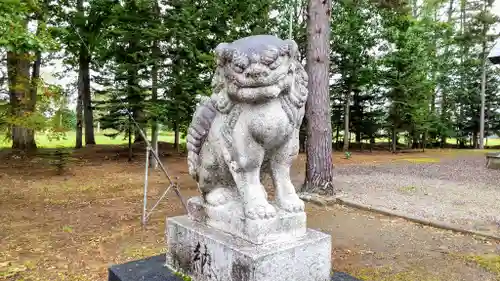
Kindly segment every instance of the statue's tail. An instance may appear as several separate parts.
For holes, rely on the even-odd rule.
[[[202,146],[210,130],[213,121],[216,115],[216,110],[213,101],[210,97],[203,97],[197,107],[193,116],[192,121],[188,129],[187,139],[188,161],[188,172],[196,181],[198,176],[199,156]]]

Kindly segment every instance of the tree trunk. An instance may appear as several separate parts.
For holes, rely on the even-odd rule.
[[[361,143],[362,141],[362,132],[357,130],[355,136],[355,142],[357,143]]]
[[[7,66],[10,108],[13,119],[11,130],[12,145],[12,149],[20,150],[24,152],[28,152],[36,150],[35,133],[34,128],[30,128],[30,124],[29,119],[34,112],[36,107],[37,92],[37,88],[39,80],[41,61],[41,53],[36,51],[35,58],[33,65],[33,72],[30,80],[30,64],[29,53],[15,52],[7,52]],[[42,14],[37,14],[38,24],[36,33],[39,35],[44,27]],[[25,30],[28,30],[28,19],[23,22]]]
[[[137,69],[129,69],[127,75],[128,76],[127,81],[128,90],[129,94],[128,98],[129,108],[129,112],[132,112],[132,118],[129,113],[130,125],[133,131],[131,133],[134,137],[134,143],[139,143],[145,141],[141,132],[142,131],[145,135],[144,129],[141,122],[143,122],[144,118],[144,113],[142,109],[140,94],[137,91],[138,87],[137,74]],[[129,44],[132,45],[132,43]]]
[[[158,46],[158,41],[154,40],[152,48],[153,62],[151,74],[152,84],[152,95],[151,100],[154,106],[157,102],[158,98],[158,61],[160,58],[160,50]],[[159,130],[157,118],[156,116],[153,116],[152,124],[151,141],[151,145],[154,152],[158,155],[158,142]],[[160,11],[158,1],[155,1],[155,4],[153,8],[153,12],[157,18],[158,21],[160,16]],[[158,162],[154,157],[150,157],[150,166],[154,169],[158,169]]]
[[[412,15],[414,18],[418,18],[418,14],[419,4],[417,0],[411,0],[411,3]]]
[[[309,76],[308,88],[309,92],[306,108],[307,128],[307,152],[306,177],[302,190],[307,192],[334,195],[333,179],[332,150],[332,134],[330,108],[329,85],[330,22],[331,10],[331,0],[310,0],[308,7],[307,38],[307,72]]]
[[[359,89],[356,89],[352,91],[354,95],[353,100],[355,111],[354,117],[351,116],[351,120],[356,120],[355,125],[355,142],[361,144],[362,147],[362,135],[363,131],[362,127],[363,113],[363,108],[361,104],[360,93]],[[355,74],[352,76],[355,77]]]
[[[94,145],[95,141],[93,123],[93,111],[91,102],[90,79],[90,56],[88,48],[89,43],[87,39],[88,33],[86,27],[87,23],[85,19],[83,0],[77,0],[76,6],[80,17],[83,20],[80,24],[79,31],[82,36],[82,38],[86,42],[79,42],[80,46],[79,53],[79,76],[78,91],[81,99],[83,115],[83,123],[85,135],[85,145]]]
[[[133,158],[133,154],[132,139],[132,133],[134,130],[134,126],[132,123],[132,118],[130,114],[128,116],[128,161],[131,162]]]
[[[304,118],[300,128],[299,135],[299,152],[302,153],[306,152],[306,137],[307,133],[306,126],[306,122],[305,118]]]
[[[416,131],[414,127],[412,130],[412,140],[411,142],[412,144],[411,148],[414,149],[418,149],[419,145],[419,135],[417,131]]]
[[[80,85],[83,83],[82,74],[83,73],[79,72],[78,83],[78,94],[76,108],[76,139],[75,148],[78,149],[82,148],[83,138],[83,86]]]
[[[448,104],[447,91],[444,89],[442,89],[441,94],[441,119],[442,121],[447,120],[447,113],[449,105]],[[447,14],[447,22],[449,25],[452,21],[453,9],[454,0],[450,0],[448,9]],[[441,140],[441,146],[443,149],[446,145],[447,140],[447,136],[446,135],[442,135]],[[450,43],[445,46],[444,54],[446,55],[445,59],[448,59],[449,53],[449,47]],[[451,35],[447,35],[447,39],[448,39],[452,36]]]
[[[446,136],[443,136],[441,139],[441,148],[445,148],[446,146],[447,139]]]
[[[466,93],[466,83],[465,74],[467,70],[464,62],[467,52],[468,52],[466,46],[462,43],[460,47],[460,80],[460,89],[462,93]],[[465,33],[466,5],[467,0],[461,0],[460,3],[460,30],[461,30],[460,34],[464,39]]]
[[[134,139],[134,143],[138,143],[143,142],[145,141],[143,135],[141,134],[141,130],[145,135],[146,133],[144,123],[144,113],[143,108],[136,108],[133,113],[133,116],[139,126],[134,125],[135,131]]]
[[[12,141],[12,149],[20,150],[28,152],[36,149],[35,134],[33,129],[29,127],[28,123],[25,118],[30,118],[34,110],[36,103],[36,89],[30,89],[30,64],[28,54],[24,53],[7,52],[7,65],[9,85],[9,91],[11,111],[14,120],[11,133]],[[34,65],[33,74],[39,75],[40,55],[38,52],[36,61]],[[34,77],[33,83],[37,83],[38,78]],[[34,93],[35,99],[32,98]]]
[[[175,122],[174,125],[174,148],[178,153],[180,150],[180,131],[178,122]]]
[[[473,133],[472,140],[472,147],[475,149],[479,148],[478,147],[478,133],[477,131]]]
[[[350,136],[350,107],[350,103],[352,88],[352,84],[350,81],[348,87],[345,97],[344,112],[344,136],[343,151],[345,152],[349,150]]]
[[[393,127],[392,132],[392,139],[391,141],[392,145],[391,149],[393,153],[396,153],[397,149],[397,133],[395,127]]]
[[[83,102],[84,123],[85,129],[85,145],[96,145],[95,141],[93,119],[93,112],[91,99],[90,82],[90,61],[87,50],[84,46],[80,51],[85,53],[80,55],[80,72],[82,72],[82,82],[81,84],[83,88],[82,98]]]
[[[422,136],[422,152],[426,152],[425,151],[427,144],[427,137],[428,133],[425,131]]]
[[[28,104],[27,104],[29,112],[35,112],[36,108],[36,104],[38,92],[38,88],[40,80],[41,57],[41,52],[37,51],[35,56],[35,60],[33,64],[31,79],[31,83],[30,96]],[[31,129],[29,131],[30,138],[29,136],[29,142],[33,141],[33,147],[27,149],[32,149],[36,148],[35,135],[35,130]],[[40,34],[40,27],[38,27],[37,34]]]
[[[158,142],[160,127],[158,123],[159,122],[154,122],[152,126],[151,146],[153,151],[159,156],[158,143]],[[156,169],[158,168],[158,164],[157,160],[153,157],[151,157],[150,160],[150,167],[154,168],[152,169]]]
[[[437,78],[438,69],[434,69],[434,67],[433,63],[430,63],[429,67],[432,69],[431,78],[432,81],[436,82],[436,83],[433,87],[430,106],[432,115],[437,117],[436,112],[436,102],[438,89]],[[437,53],[438,47],[437,43],[439,38],[439,34],[436,31],[433,35],[433,39],[432,50],[433,56],[432,60],[435,62],[438,61]],[[437,13],[438,9],[434,9],[433,19],[434,23],[439,21]]]
[[[415,135],[414,134],[413,139],[411,143],[412,145],[411,144],[411,149],[418,149],[419,143],[418,137]]]
[[[131,124],[133,131],[134,143],[145,142],[144,136],[146,138],[145,125],[144,123],[145,119],[143,97],[142,89],[139,85],[140,80],[139,75],[139,62],[134,56],[130,57],[133,63],[128,66],[127,73],[128,100],[130,113],[132,111],[132,117]],[[140,48],[140,39],[136,36],[130,36],[128,39],[128,46],[127,51],[130,55],[136,53]],[[136,1],[127,1],[131,4],[131,8],[136,8]]]
[[[486,72],[487,64],[486,66],[487,54],[487,42],[488,38],[486,36],[487,30],[488,28],[486,23],[484,23],[482,33],[483,38],[482,47],[482,70],[481,91],[480,96],[481,100],[480,113],[480,120],[479,145],[478,149],[484,149],[485,122],[485,102],[486,80]],[[486,13],[487,10],[488,0],[484,1],[483,13]]]
[[[338,150],[338,144],[340,136],[340,127],[338,124],[336,127],[335,143],[335,150]]]

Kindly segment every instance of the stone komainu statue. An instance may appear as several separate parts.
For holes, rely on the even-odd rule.
[[[276,208],[268,202],[265,190],[260,181],[261,173],[270,173],[276,192],[276,206],[288,212],[302,212],[305,204],[300,200],[290,179],[290,167],[299,150],[299,130],[304,114],[304,109],[307,98],[307,74],[298,60],[299,55],[297,44],[291,40],[282,40],[272,35],[258,35],[240,39],[231,43],[221,43],[216,49],[217,68],[212,82],[213,96],[202,99],[195,112],[188,133],[187,140],[189,172],[198,183],[206,204],[213,206],[223,205],[231,201],[237,201],[242,204],[245,217],[252,219],[260,219],[273,218],[276,214]]]

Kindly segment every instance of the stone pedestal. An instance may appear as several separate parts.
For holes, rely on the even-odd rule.
[[[331,236],[308,228],[303,235],[295,238],[289,235],[283,240],[258,244],[254,244],[227,231],[223,231],[202,222],[197,222],[187,216],[180,216],[167,219],[167,232],[168,250],[166,256],[166,265],[175,271],[182,272],[192,277],[194,281],[325,281],[330,280],[331,268]],[[196,217],[195,211],[196,204],[190,204],[190,217]],[[278,222],[285,221],[278,218]]]

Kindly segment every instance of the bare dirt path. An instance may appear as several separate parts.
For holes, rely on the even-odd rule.
[[[106,268],[110,265],[157,254],[165,251],[164,237],[165,217],[183,214],[182,206],[172,192],[161,205],[145,229],[140,227],[140,217],[142,208],[143,166],[141,159],[128,163],[114,152],[107,154],[101,151],[88,150],[86,155],[77,155],[78,161],[71,163],[67,172],[60,177],[41,161],[1,160],[0,166],[0,280],[67,281],[105,280],[107,275]],[[425,227],[404,221],[353,209],[336,206],[325,209],[307,205],[309,226],[332,234],[334,249],[332,255],[335,269],[349,272],[365,280],[472,280],[497,280],[500,269],[500,258],[499,245],[494,242]],[[172,175],[177,177],[185,197],[198,195],[193,182],[187,175],[184,156],[171,155],[163,159]],[[166,186],[166,180],[160,173],[154,172],[150,175],[150,201],[156,200]],[[398,156],[377,154],[360,157],[356,161],[370,163],[397,160]],[[301,174],[300,159],[296,164],[294,173]],[[343,163],[342,155],[335,155],[337,163]]]

